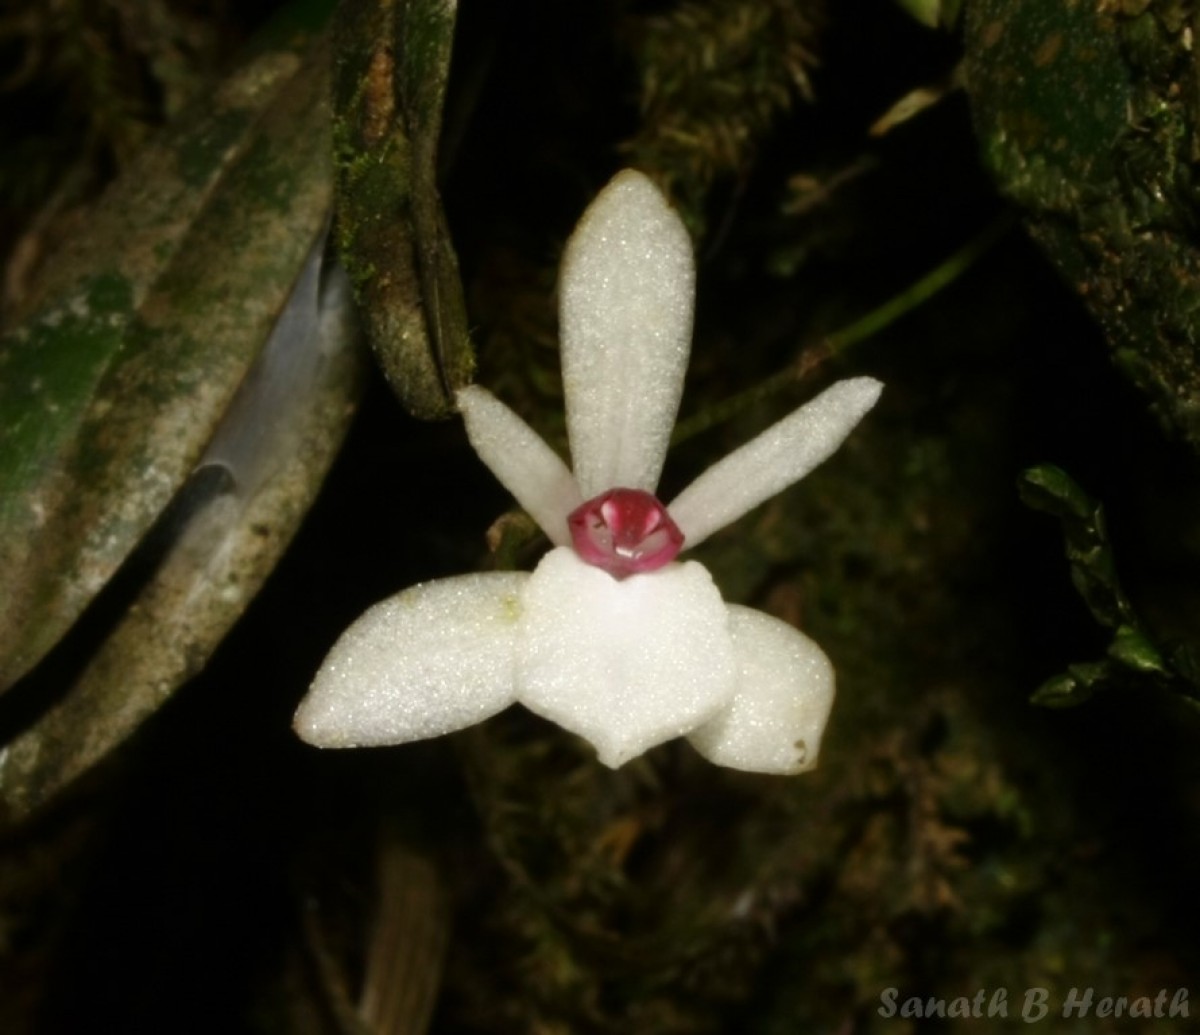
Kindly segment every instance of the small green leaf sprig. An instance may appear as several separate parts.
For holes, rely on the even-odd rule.
[[[1157,645],[1120,584],[1102,503],[1092,497],[1062,469],[1046,463],[1024,471],[1017,485],[1024,504],[1057,517],[1062,525],[1065,549],[1073,584],[1096,621],[1113,634],[1104,654],[1100,659],[1070,664],[1065,671],[1046,680],[1031,696],[1031,703],[1048,708],[1070,708],[1088,701],[1096,692],[1120,684],[1135,686],[1151,685],[1175,693],[1200,706],[1200,667],[1188,644],[1165,649]]]

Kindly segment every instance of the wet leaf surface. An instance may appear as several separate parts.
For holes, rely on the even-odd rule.
[[[59,647],[66,665],[49,658],[47,679],[31,676],[35,689],[60,679],[58,703],[6,747],[0,767],[0,800],[17,815],[31,810],[104,757],[203,665],[271,573],[313,500],[342,441],[357,398],[363,367],[347,279],[327,253],[325,234],[318,235],[286,307],[191,477],[163,514],[108,591],[97,601],[96,620],[104,628],[99,646],[88,645],[89,619]],[[72,663],[81,651],[87,656],[77,668]]]
[[[110,241],[106,253],[93,246],[100,273],[84,274],[13,336],[8,360],[25,378],[24,405],[14,378],[5,397],[5,424],[18,447],[6,469],[4,548],[11,572],[2,623],[9,683],[35,665],[83,613],[84,619],[15,692],[5,726],[28,726],[5,748],[0,766],[0,797],[15,814],[33,808],[107,754],[204,663],[268,576],[306,513],[340,444],[357,399],[363,366],[348,279],[326,248],[332,189],[327,45],[311,39],[284,64],[285,72],[246,123],[233,154],[214,165],[198,202],[185,186],[154,186],[139,179],[160,167],[138,167],[138,180],[115,187],[96,233],[124,232],[112,208],[130,210],[129,192],[163,197],[163,208],[191,217],[185,227],[153,221],[134,242],[157,263],[153,275]],[[185,133],[171,161],[160,155],[166,173],[197,172],[194,153],[212,128],[201,121],[198,140]],[[57,421],[47,430],[40,421],[43,410]]]
[[[156,147],[111,190],[80,248],[55,269],[41,309],[6,338],[0,356],[0,558],[7,588],[0,602],[0,687],[8,687],[44,655],[106,583],[188,477],[279,312],[308,250],[328,215],[331,173],[316,142],[329,137],[322,56],[303,63],[295,49],[267,52],[220,90],[202,117]]]

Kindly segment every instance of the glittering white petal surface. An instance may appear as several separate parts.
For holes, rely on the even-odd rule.
[[[834,452],[879,398],[883,385],[871,377],[862,377],[839,381],[815,398],[706,470],[667,507],[669,512],[684,534],[686,550],[808,474]]]
[[[546,555],[531,577],[523,596],[524,610],[518,665],[518,699],[534,711],[591,741],[603,763],[615,768],[658,743],[690,731],[729,703],[734,689],[735,669],[726,608],[708,572],[698,563],[673,564],[653,573],[632,576],[620,581],[579,559],[572,550],[559,548]]]
[[[731,706],[697,730],[688,738],[701,754],[718,765],[764,773],[795,774],[815,767],[821,739],[834,699],[834,673],[828,658],[814,642],[783,621],[754,610],[732,604],[729,608],[731,630],[739,671],[738,686]]]
[[[538,524],[555,545],[567,545],[572,541],[566,520],[568,515],[583,502],[578,485],[563,461],[517,414],[485,389],[477,386],[469,386],[459,391],[456,396],[471,445],[496,477]]]
[[[514,700],[515,651],[523,588],[531,577],[525,573],[490,573],[446,579],[415,586],[371,608],[340,637],[324,662],[294,719],[295,729],[304,740],[321,747],[371,746],[400,743],[436,736],[479,722],[506,707]]]
[[[690,345],[694,288],[694,261],[691,240],[684,226],[654,185],[644,175],[628,169],[616,176],[587,209],[567,246],[563,260],[560,288],[560,326],[564,386],[573,468],[585,500],[615,486],[655,491],[678,407]]]

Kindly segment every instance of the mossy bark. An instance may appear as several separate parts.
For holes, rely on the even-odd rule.
[[[1022,208],[1030,231],[1103,327],[1114,362],[1148,397],[1166,428],[1200,450],[1200,249],[1196,248],[1200,189],[1195,173],[1200,144],[1196,134],[1200,102],[1200,77],[1193,35],[1197,20],[1194,5],[1176,0],[1115,3],[1081,3],[1065,0],[973,0],[966,19],[967,86],[985,158],[1002,189]]]

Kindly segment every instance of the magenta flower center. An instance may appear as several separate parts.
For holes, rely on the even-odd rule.
[[[609,491],[584,503],[569,515],[568,522],[575,549],[581,558],[619,578],[632,574],[656,570],[673,560],[682,548],[684,536],[661,503],[651,494],[642,490],[618,488]]]

